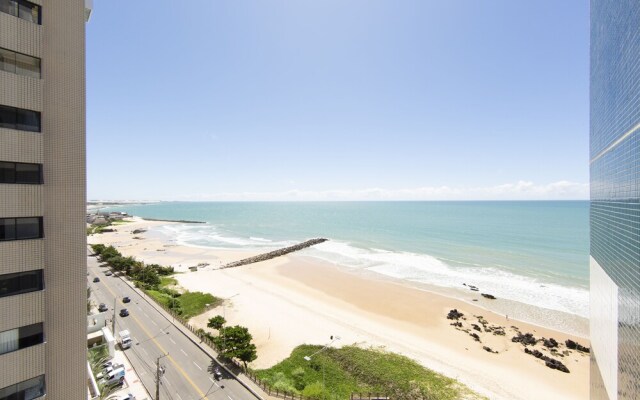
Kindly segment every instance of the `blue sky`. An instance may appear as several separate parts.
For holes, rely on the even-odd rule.
[[[87,28],[87,154],[89,199],[220,200],[475,199],[588,198],[588,1],[567,0],[327,1],[215,1],[211,0],[126,2],[98,0]]]

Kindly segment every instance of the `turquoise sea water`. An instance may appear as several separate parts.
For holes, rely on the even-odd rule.
[[[507,299],[586,317],[588,313],[588,270],[589,238],[588,223],[589,203],[585,201],[503,202],[312,202],[211,202],[207,203],[173,202],[118,207],[140,217],[204,221],[208,224],[181,224],[162,227],[162,231],[183,244],[221,248],[271,249],[314,237],[329,237],[329,242],[304,251],[305,255],[318,258],[352,268],[363,269],[406,280],[444,287],[462,288],[462,282],[479,286],[482,291]]]

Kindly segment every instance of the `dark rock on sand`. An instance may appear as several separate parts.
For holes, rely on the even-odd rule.
[[[490,294],[485,293],[481,293],[482,296],[489,299],[496,299],[496,297]]]
[[[480,340],[479,336],[475,333],[470,333],[470,336],[474,338],[476,341],[480,342]]]
[[[546,347],[551,349],[559,347],[558,346],[558,342],[554,339],[552,338],[548,339],[544,339],[543,337],[543,345]]]
[[[462,317],[463,317],[464,314],[460,312],[459,313],[457,309],[451,309],[447,315],[447,319],[456,320],[457,320]]]
[[[518,335],[512,338],[512,342],[518,342],[523,344],[524,345],[534,345],[538,342],[537,341],[534,336],[530,333],[527,333],[523,335],[522,333],[518,333]]]
[[[525,353],[529,354],[535,357],[544,361],[546,366],[552,369],[556,369],[562,372],[569,373],[569,369],[560,361],[544,355],[543,353],[537,350],[532,351],[525,347]]]
[[[480,332],[482,331],[480,327],[476,324],[472,324],[473,329]]]
[[[565,342],[567,348],[584,352],[589,353],[590,353],[590,348],[582,346],[582,345],[569,339],[568,338]]]

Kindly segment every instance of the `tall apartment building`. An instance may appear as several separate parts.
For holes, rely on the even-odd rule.
[[[591,227],[591,252],[590,265],[591,287],[591,399],[640,399],[640,2],[636,0],[591,0],[591,115],[590,119]]]
[[[85,135],[85,0],[0,0],[0,399],[82,399],[87,397],[86,336],[86,256],[85,205],[86,196]]]

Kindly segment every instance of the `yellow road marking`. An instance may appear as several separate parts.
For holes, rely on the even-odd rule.
[[[180,366],[171,356],[172,355],[167,355],[167,359],[171,361],[176,368],[198,393],[203,400],[208,400],[204,392],[202,392],[199,388],[190,378],[186,373]],[[160,349],[163,354],[169,354],[158,342],[145,327],[141,324],[137,318],[132,315],[130,316],[150,338],[156,346]],[[105,282],[104,284],[105,288],[117,299],[118,297],[109,287]]]

